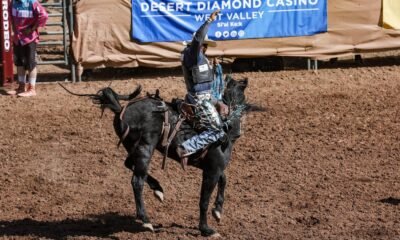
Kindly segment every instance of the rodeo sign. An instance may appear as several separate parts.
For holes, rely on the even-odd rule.
[[[214,40],[225,40],[259,38],[282,37],[311,35],[327,31],[327,0],[194,0],[190,1],[182,0],[132,0],[132,38],[140,42],[182,41],[191,39],[191,36],[210,15],[215,9],[220,9],[221,11],[216,21],[210,25],[208,36]]]

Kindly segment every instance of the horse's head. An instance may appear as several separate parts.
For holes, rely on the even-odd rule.
[[[248,79],[246,78],[239,80],[235,80],[229,75],[227,75],[225,80],[227,84],[224,93],[223,98],[224,104],[228,105],[230,113],[228,117],[227,122],[230,127],[229,135],[233,141],[240,137],[241,133],[241,129],[240,120],[243,113],[247,108],[245,93],[245,90],[248,84]]]
[[[109,87],[107,87],[98,91],[95,97],[92,97],[93,101],[95,104],[99,104],[103,112],[106,107],[110,109],[114,112],[120,112],[122,108],[118,100],[118,95],[114,90]]]
[[[117,113],[121,111],[122,108],[119,102],[119,100],[123,100],[127,101],[131,100],[135,98],[140,94],[142,89],[141,85],[139,85],[131,94],[127,95],[120,95],[115,92],[112,88],[108,87],[104,88],[100,90],[95,94],[80,94],[72,92],[60,83],[57,83],[69,93],[76,96],[83,96],[88,97],[92,99],[94,103],[100,105],[100,106],[103,112],[105,108],[110,108],[113,112]]]
[[[245,105],[245,96],[244,92],[248,84],[248,80],[249,79],[245,78],[241,80],[235,80],[229,75],[227,75],[225,79],[226,84],[226,88],[224,92],[223,99],[224,103],[231,107],[235,108],[235,106]]]

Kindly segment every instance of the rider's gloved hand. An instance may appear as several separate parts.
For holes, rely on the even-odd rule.
[[[216,105],[216,108],[218,112],[219,112],[221,116],[227,116],[229,114],[229,110],[228,106],[221,101],[218,101]]]
[[[220,9],[215,10],[212,14],[211,14],[209,18],[209,22],[215,21],[217,17],[220,12]]]

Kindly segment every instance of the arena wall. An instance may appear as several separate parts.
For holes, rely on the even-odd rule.
[[[219,42],[217,48],[208,50],[210,56],[221,56],[229,58],[245,58],[271,56],[285,56],[306,57],[314,59],[326,59],[360,53],[400,49],[400,31],[398,30],[384,28],[382,13],[383,5],[381,0],[328,0],[328,32],[312,36],[240,40]],[[141,44],[133,41],[130,36],[131,24],[131,2],[127,0],[86,0],[75,3],[75,14],[74,33],[72,45],[73,54],[76,62],[84,68],[113,67],[136,67],[141,66],[163,68],[179,66],[180,51],[184,48],[181,42],[163,42],[147,44]]]

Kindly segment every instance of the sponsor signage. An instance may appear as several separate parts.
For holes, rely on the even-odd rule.
[[[140,42],[177,41],[189,40],[193,34],[205,20],[209,17],[211,13],[217,9],[221,10],[216,21],[211,24],[208,33],[209,38],[216,40],[226,40],[260,38],[298,36],[311,35],[327,31],[327,0],[194,0],[190,1],[184,0],[132,0],[132,38]]]

